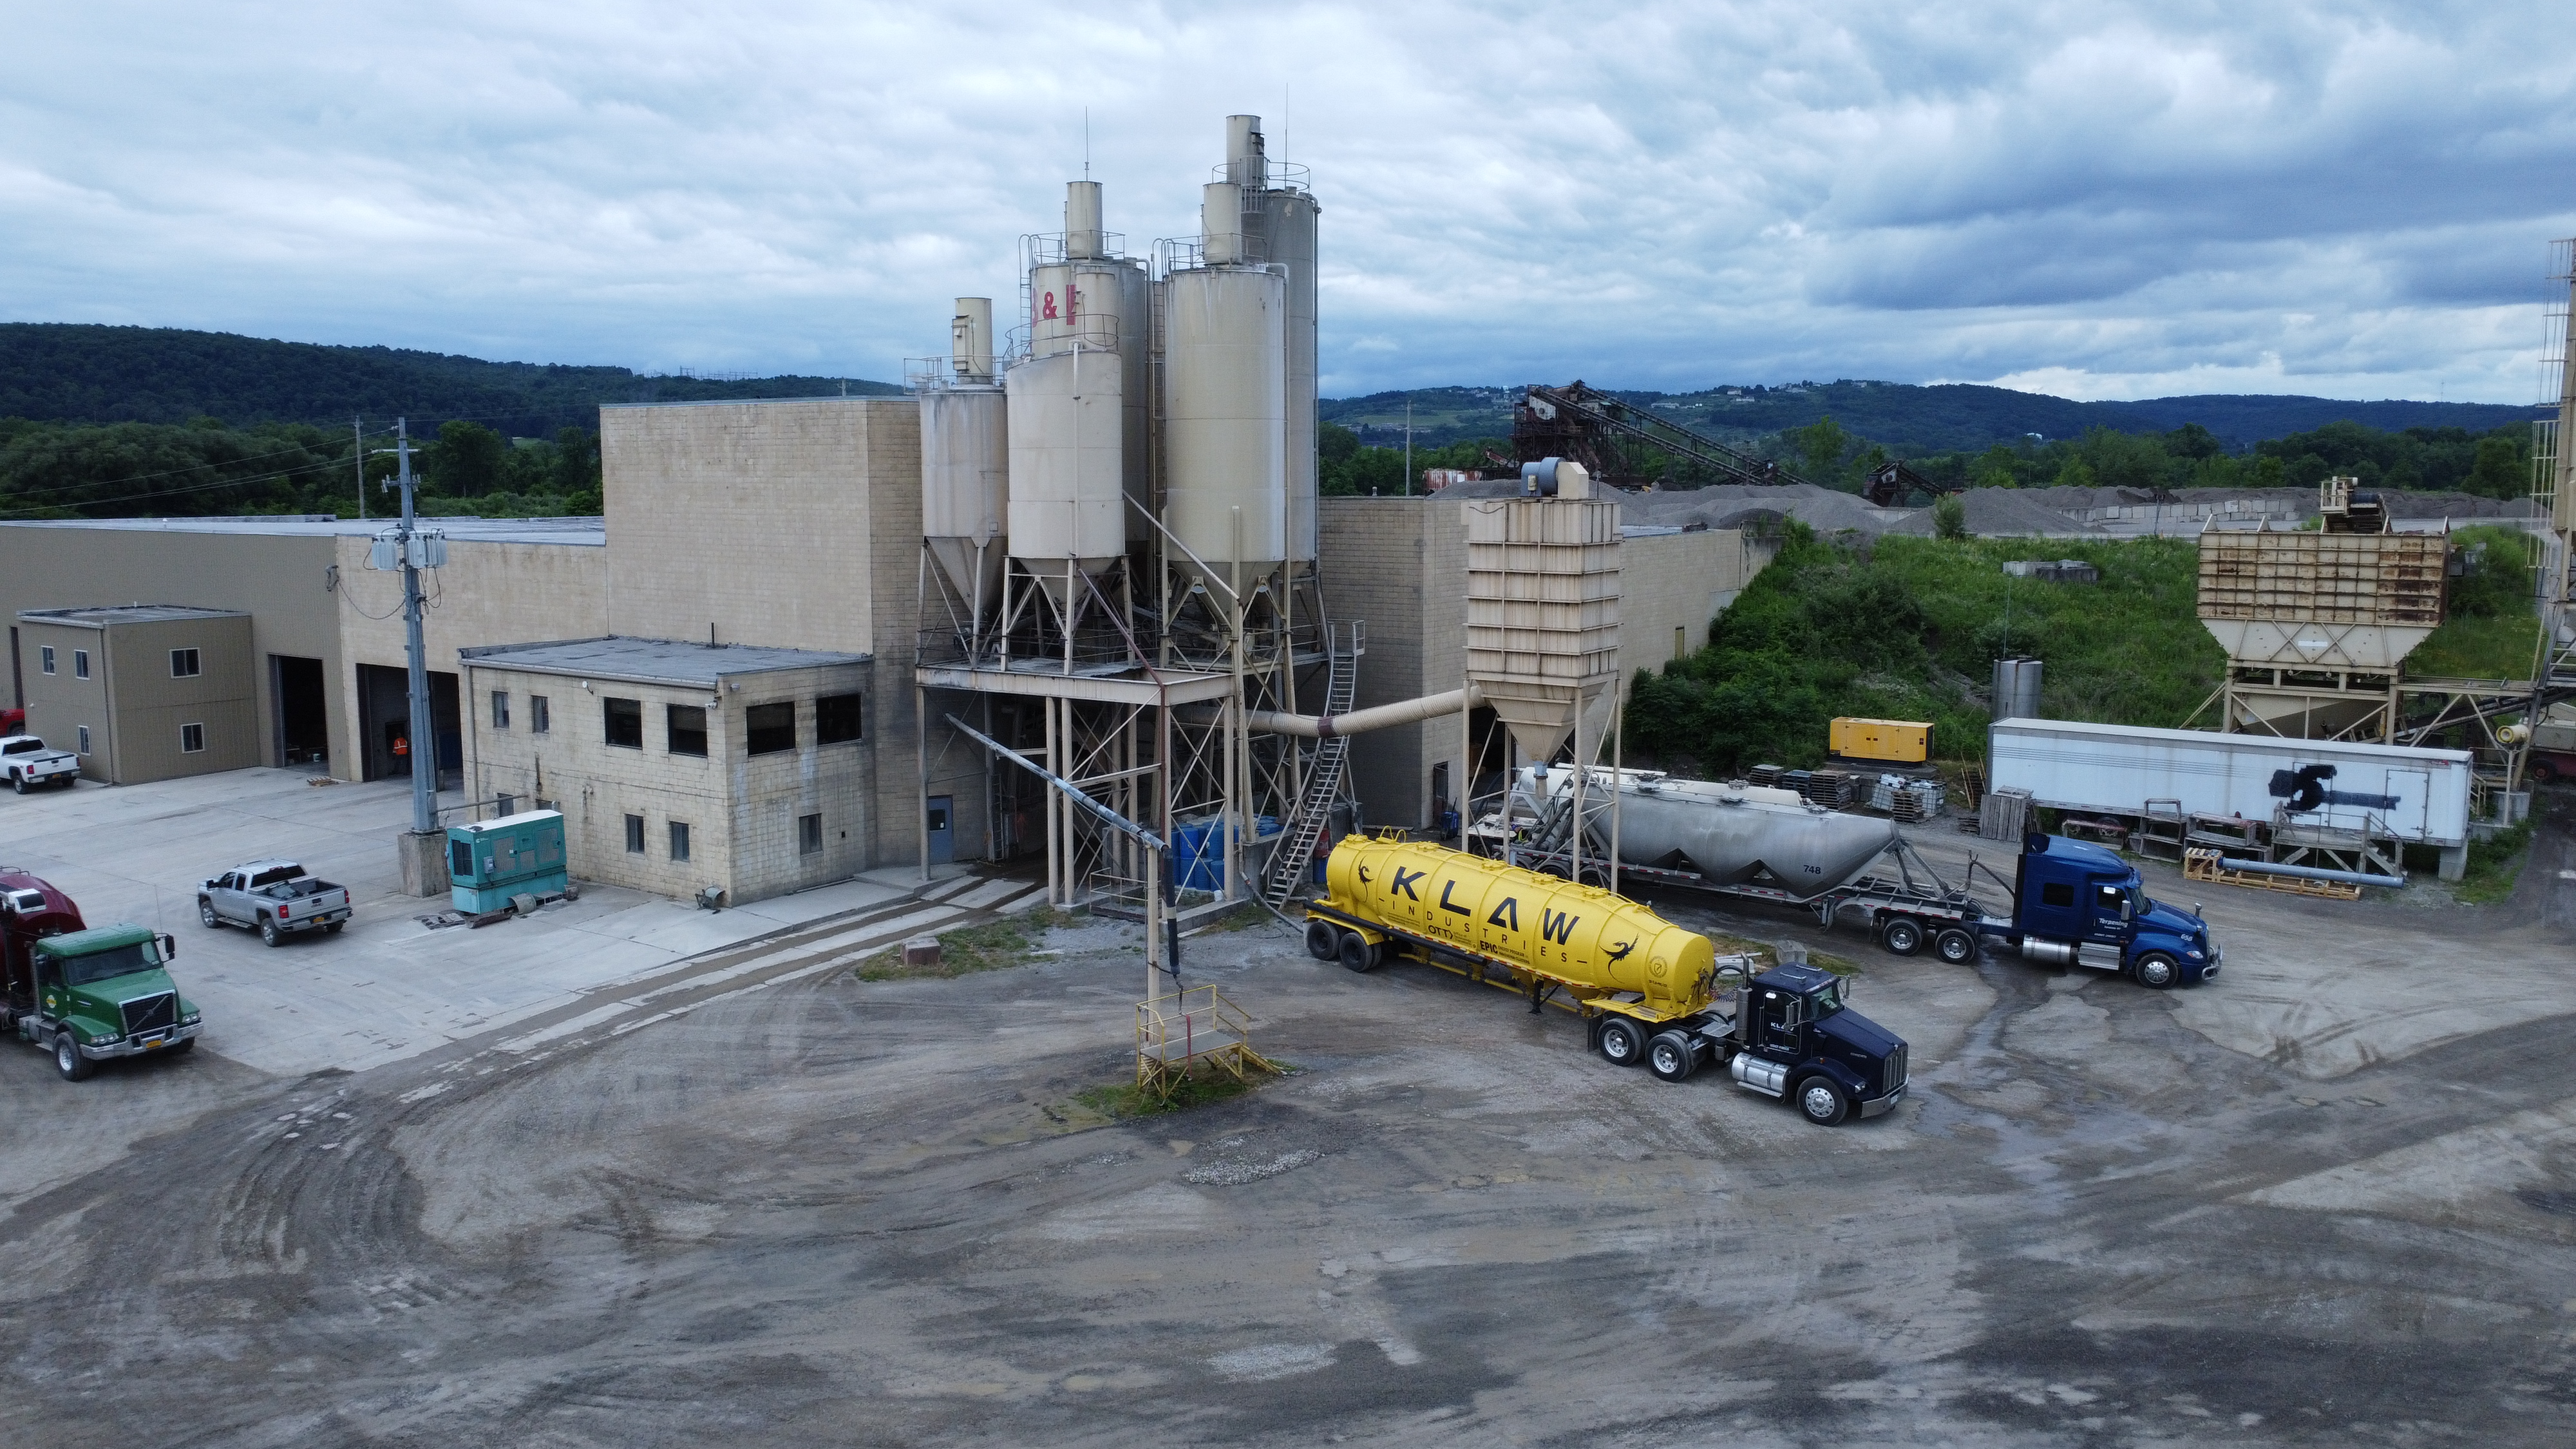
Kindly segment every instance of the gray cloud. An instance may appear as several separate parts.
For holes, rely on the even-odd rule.
[[[1003,0],[974,9],[792,3],[747,9],[567,1],[550,6],[19,7],[0,110],[0,284],[17,319],[140,322],[535,359],[893,376],[903,355],[939,347],[951,295],[1014,297],[1018,235],[1056,228],[1061,183],[1090,161],[1132,251],[1190,230],[1227,111],[1263,113],[1277,152],[1311,164],[1325,209],[1324,362],[1328,390],[1575,376],[1636,387],[1841,376],[2002,381],[2083,396],[2246,390],[2529,400],[2544,241],[2576,232],[2576,44],[2540,5],[1880,4],[1145,5],[1107,16]]]

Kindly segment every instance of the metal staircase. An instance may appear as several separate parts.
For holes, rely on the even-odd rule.
[[[1296,814],[1271,859],[1268,878],[1263,884],[1263,898],[1273,910],[1281,910],[1307,879],[1314,848],[1329,825],[1331,810],[1341,792],[1348,740],[1336,734],[1318,741],[1308,764],[1304,790]],[[1334,632],[1327,632],[1328,671],[1324,715],[1337,716],[1349,712],[1355,702],[1357,650],[1339,648]]]

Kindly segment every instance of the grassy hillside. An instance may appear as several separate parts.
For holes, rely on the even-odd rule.
[[[221,333],[88,325],[0,323],[0,418],[93,423],[132,422],[184,424],[205,416],[238,426],[285,422],[346,427],[353,416],[383,419],[406,414],[423,433],[450,419],[474,419],[507,436],[550,438],[567,425],[596,429],[599,403],[828,395],[841,391],[844,379],[791,376],[727,382],[641,375],[619,367],[498,362],[382,347],[344,347],[266,340]],[[891,384],[847,379],[852,394],[893,394],[901,390]]]
[[[1931,720],[1937,756],[1961,760],[1982,756],[1992,659],[2015,652],[2045,660],[2043,707],[2051,717],[2169,727],[2181,725],[2218,684],[2224,655],[2194,615],[2197,551],[2188,541],[2034,542],[1886,537],[1867,549],[1821,538],[1794,524],[1778,558],[1717,622],[1707,647],[1658,674],[1641,673],[1626,724],[1630,749],[1723,776],[1759,762],[1809,767],[1824,761],[1828,720],[1841,715]],[[2088,587],[2010,578],[2001,571],[2005,560],[2078,556],[2101,568],[2102,582]]]

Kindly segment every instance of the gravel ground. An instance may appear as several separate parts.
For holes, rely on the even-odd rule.
[[[691,1011],[514,1055],[489,1050],[300,1079],[268,1078],[204,1054],[62,1084],[33,1050],[0,1051],[0,1093],[21,1132],[100,1132],[88,1171],[0,1201],[0,1376],[16,1443],[256,1445],[1745,1444],[2547,1444],[2576,1439],[2576,981],[2566,969],[2576,855],[2549,834],[2509,906],[2448,914],[2282,900],[2244,891],[2208,903],[2229,957],[2220,983],[2170,994],[1995,958],[1965,968],[1892,957],[1798,915],[1668,904],[1679,920],[1848,955],[1860,964],[1856,1006],[1910,1039],[1917,1092],[1897,1113],[1827,1131],[1708,1074],[1674,1087],[1600,1062],[1570,1018],[1414,965],[1359,976],[1309,959],[1275,926],[1193,937],[1187,967],[1257,1015],[1259,1045],[1297,1070],[1255,1094],[1174,1116],[1105,1125],[1072,1099],[1126,1071],[1137,970],[1131,935],[1108,925],[1054,933],[1036,964],[957,979],[861,982],[838,970],[711,996]],[[1991,845],[1926,835],[1946,859]]]

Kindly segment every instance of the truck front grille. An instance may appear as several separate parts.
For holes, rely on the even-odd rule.
[[[176,1025],[176,993],[164,993],[159,995],[126,1002],[121,1007],[125,1034],[130,1035]]]
[[[1908,1048],[1900,1043],[1891,1053],[1887,1059],[1885,1071],[1884,1091],[1892,1092],[1908,1083]]]

